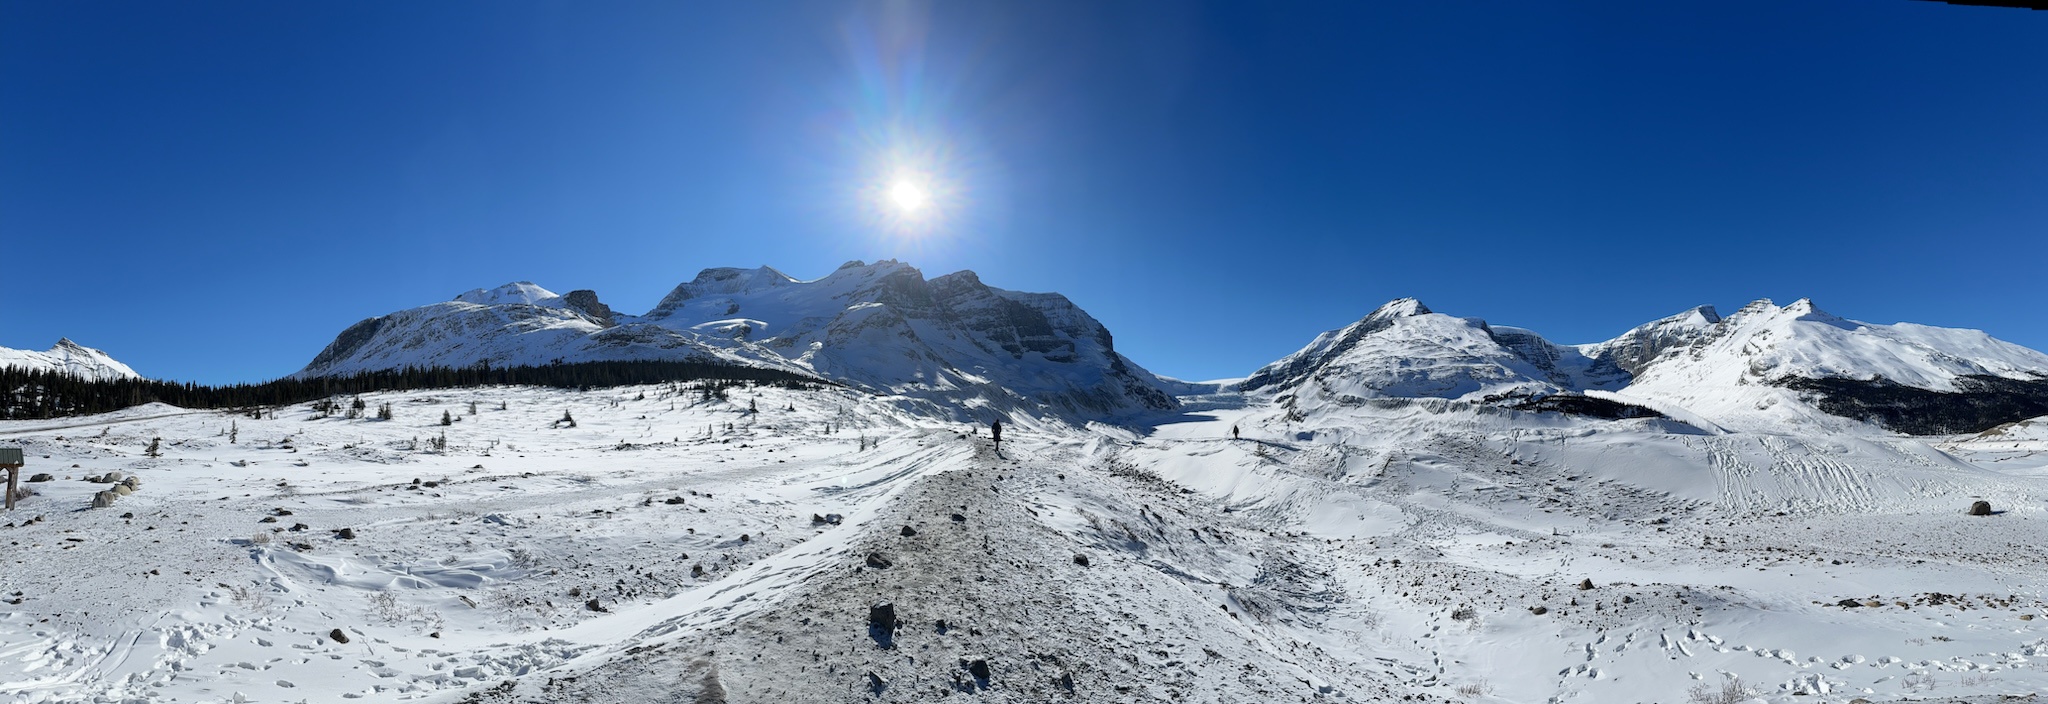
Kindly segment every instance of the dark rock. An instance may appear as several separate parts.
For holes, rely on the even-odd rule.
[[[966,521],[966,517],[960,514],[955,513],[950,515],[950,519],[954,522],[959,522],[963,523]]]
[[[258,523],[274,523],[278,522],[277,517],[267,516],[260,519]]]
[[[1546,614],[1548,610],[1547,607],[1539,605],[1531,608],[1530,612],[1535,615],[1541,615]]]
[[[25,481],[32,483],[38,483],[54,481],[54,477],[48,473],[38,473],[33,475]]]
[[[1976,516],[1986,516],[1993,515],[1992,507],[1988,501],[1981,500],[1973,502],[1969,510],[1969,515]]]
[[[356,535],[352,528],[345,528],[347,527],[335,531],[335,537],[341,539],[354,539]]]
[[[1086,567],[1090,566],[1090,560],[1088,556],[1080,554],[1073,555],[1073,563],[1079,566]]]
[[[309,525],[302,523],[296,523],[288,529],[293,532],[302,532],[309,529]]]
[[[664,504],[671,505],[680,505],[686,503],[682,497],[671,497],[671,498],[664,500]]]
[[[346,644],[350,642],[349,636],[340,628],[334,628],[328,635],[329,639],[342,644]]]
[[[1835,605],[1845,608],[1855,608],[1863,606],[1861,602],[1855,599],[1852,598],[1848,599],[1842,599]]]
[[[871,671],[867,673],[868,686],[872,694],[879,695],[887,688],[888,682],[875,673]]]
[[[1056,681],[1056,685],[1070,693],[1074,691],[1075,687],[1071,673],[1063,673],[1061,677]]]
[[[978,659],[965,663],[965,667],[971,675],[984,684],[991,678],[991,674],[989,666],[986,660]]]
[[[897,619],[893,604],[889,602],[880,602],[871,606],[868,618],[868,629],[870,637],[882,648],[892,648],[894,632],[900,623]]]
[[[915,536],[917,533],[911,526],[903,526],[900,531],[900,535],[907,537]]]
[[[866,565],[871,568],[882,569],[891,567],[894,563],[879,553],[870,553],[866,558]]]
[[[572,290],[562,297],[567,307],[580,313],[605,327],[612,327],[617,325],[614,312],[605,304],[600,301],[593,290]]]
[[[593,598],[586,601],[585,606],[587,610],[594,612],[607,613],[608,609],[601,604],[598,599]]]
[[[1580,590],[1590,590],[1596,588],[1590,577],[1582,580],[1577,587]]]

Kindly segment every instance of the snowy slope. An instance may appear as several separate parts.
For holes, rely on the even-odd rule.
[[[1484,320],[1436,314],[1414,298],[1392,301],[1350,326],[1322,334],[1303,349],[1255,372],[1242,385],[1249,392],[1282,393],[1293,389],[1298,399],[1320,398],[1340,402],[1379,397],[1467,399],[1540,396],[1567,390],[1617,387],[1628,378],[1625,371],[1588,356],[1578,348],[1552,344],[1534,332],[1518,328],[1489,326]]]
[[[643,317],[616,315],[585,290],[562,296],[527,282],[465,293],[451,301],[366,320],[345,331],[299,374],[313,376],[412,366],[468,366],[484,360],[501,366],[608,360],[687,359],[757,365],[812,373],[874,392],[920,399],[933,411],[966,420],[1013,409],[1093,420],[1176,405],[1153,375],[1116,353],[1108,330],[1061,295],[996,290],[966,271],[928,280],[917,269],[892,260],[871,264],[852,262],[816,281],[800,281],[773,269],[710,268],[675,289]]]
[[[135,371],[100,350],[83,346],[66,338],[60,340],[47,351],[18,350],[0,347],[0,366],[39,371],[55,371],[83,378],[106,380],[142,378]]]
[[[1689,345],[1673,346],[1642,365],[1638,376],[1621,394],[1681,406],[1725,425],[1764,429],[1785,423],[1830,422],[1815,405],[1827,400],[1786,387],[1802,380],[1835,380],[1890,385],[1940,394],[1961,391],[1974,378],[1988,377],[2026,382],[2048,380],[2048,355],[1990,337],[1983,331],[1932,327],[1907,323],[1880,325],[1840,318],[1819,310],[1807,299],[1781,307],[1766,300],[1755,301],[1722,321],[1701,328]]]
[[[467,367],[486,362],[499,367],[561,363],[655,359],[708,362],[790,368],[787,364],[762,363],[769,355],[744,355],[700,342],[696,334],[645,324],[611,324],[610,312],[591,295],[584,307],[569,304],[579,291],[564,297],[522,281],[491,290],[475,289],[447,302],[415,308],[361,321],[344,331],[301,372],[301,376],[341,375],[364,371],[418,367]]]

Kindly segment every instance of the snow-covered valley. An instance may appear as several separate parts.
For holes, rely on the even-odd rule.
[[[2048,686],[2048,609],[2038,578],[2048,524],[2041,507],[2048,457],[2031,427],[1977,436],[1707,434],[1663,419],[1605,420],[1427,399],[1360,405],[1300,419],[1255,397],[1210,395],[1139,429],[1026,422],[1010,427],[999,455],[982,428],[923,419],[854,390],[733,389],[726,401],[665,385],[584,391],[504,388],[366,395],[367,406],[393,405],[392,421],[320,417],[301,405],[265,418],[147,406],[103,417],[5,423],[0,440],[27,448],[31,471],[52,473],[8,520],[0,643],[0,695],[12,701],[929,701],[951,692],[1004,701],[1689,701],[1739,689],[1772,702],[2032,694]],[[85,509],[108,471],[138,476],[140,488],[108,509]],[[890,602],[893,629],[870,628],[870,608]],[[1963,515],[1979,496],[2001,512]]]

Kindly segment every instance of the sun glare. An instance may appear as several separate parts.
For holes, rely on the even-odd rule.
[[[888,199],[900,214],[908,216],[917,214],[930,203],[930,195],[924,187],[913,181],[906,178],[899,178],[892,183],[887,192]]]

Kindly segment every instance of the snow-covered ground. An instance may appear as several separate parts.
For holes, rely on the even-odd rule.
[[[846,390],[731,389],[728,401],[665,385],[582,391],[497,388],[364,395],[368,418],[389,402],[394,420],[318,418],[303,404],[262,418],[152,406],[97,417],[0,423],[0,445],[25,447],[31,472],[55,475],[0,523],[0,701],[328,702],[333,701],[926,701],[969,692],[992,701],[1345,701],[1604,702],[1770,701],[1806,703],[1950,698],[1982,702],[2048,690],[2048,601],[2039,578],[2048,543],[2048,419],[1968,437],[1914,439],[1866,429],[1732,432],[1663,419],[1613,421],[1528,413],[1436,398],[1293,406],[1185,383],[1181,409],[1139,429],[1030,423],[1008,427],[999,453],[982,429],[909,415],[899,401]],[[104,509],[87,508],[110,470],[139,476],[140,489]],[[870,627],[876,603],[891,603],[895,624]],[[2001,513],[1963,515],[1981,497]]]

